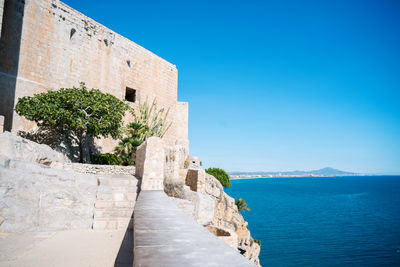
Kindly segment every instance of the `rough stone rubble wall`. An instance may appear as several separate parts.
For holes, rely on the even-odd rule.
[[[167,144],[173,145],[178,141],[176,137],[187,139],[187,126],[187,120],[182,120],[187,114],[179,115],[186,103],[177,103],[177,67],[140,46],[107,28],[57,0],[8,0],[6,4],[9,10],[3,27],[7,26],[6,38],[2,38],[0,45],[3,51],[0,55],[0,88],[4,104],[0,109],[0,113],[6,116],[6,131],[11,125],[10,117],[12,117],[12,132],[31,129],[35,125],[11,112],[18,98],[27,95],[31,95],[53,89],[76,86],[82,81],[90,88],[97,88],[124,100],[126,87],[137,90],[137,99],[143,101],[147,98],[151,101],[155,97],[160,107],[171,108],[170,117],[174,124],[166,134],[165,139]],[[109,139],[98,141],[102,147],[109,152],[116,144]],[[134,109],[138,106],[137,102],[131,104]],[[20,38],[16,38],[21,30],[22,27],[22,33]]]

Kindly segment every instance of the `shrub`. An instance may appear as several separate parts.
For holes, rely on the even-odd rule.
[[[122,120],[129,106],[111,94],[106,94],[97,89],[88,90],[84,83],[80,83],[80,88],[62,88],[56,91],[50,91],[32,96],[26,96],[19,99],[15,109],[17,113],[29,120],[49,125],[53,127],[60,127],[71,131],[78,139],[80,151],[80,162],[90,163],[89,140],[94,137],[106,137],[111,136],[116,139],[120,134],[120,129],[122,126]]]
[[[134,121],[127,126],[124,130],[125,133],[123,138],[121,138],[119,143],[115,150],[121,157],[125,165],[135,165],[135,154],[138,146],[140,146],[148,137],[155,136],[162,138],[172,124],[167,122],[167,117],[170,110],[157,109],[157,104],[155,98],[150,106],[147,99],[144,103],[139,103],[139,110],[136,114],[132,109],[131,111]]]
[[[115,154],[107,153],[103,154],[97,155],[92,155],[90,156],[92,164],[109,165],[121,165],[123,161],[121,157]]]
[[[241,198],[239,198],[239,199],[235,201],[235,203],[237,207],[239,212],[247,210],[248,211],[250,211],[250,209],[247,204],[245,200]]]
[[[230,181],[229,176],[223,169],[217,168],[209,168],[205,170],[206,172],[207,173],[213,176],[218,180],[219,180],[222,185],[222,186],[227,187],[231,187],[231,185]]]

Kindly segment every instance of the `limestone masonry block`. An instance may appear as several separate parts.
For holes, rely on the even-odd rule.
[[[114,203],[112,201],[102,200],[97,200],[95,204],[95,208],[112,208]]]
[[[40,164],[49,165],[54,162],[64,163],[65,162],[69,162],[69,160],[66,156],[59,152],[53,150],[48,146],[43,144],[39,144],[34,142],[15,135],[9,132],[0,133],[0,157],[3,157],[15,160],[22,160],[27,162],[40,163]]]
[[[205,171],[201,169],[189,169],[187,172],[186,178],[185,180],[185,184],[190,187],[191,190],[197,192],[204,192],[205,190]]]
[[[4,116],[1,116],[0,114],[0,135],[4,130]],[[0,29],[1,31],[1,27]]]
[[[113,194],[113,200],[116,201],[124,201],[126,198],[124,193],[117,192]]]
[[[164,178],[164,168],[165,154],[163,141],[158,137],[149,137],[142,145],[138,147],[136,155],[136,175],[142,179],[141,190],[163,190],[164,188],[163,184]]]
[[[115,207],[124,208],[130,208],[131,204],[131,202],[129,201],[117,201],[113,204],[115,204]]]

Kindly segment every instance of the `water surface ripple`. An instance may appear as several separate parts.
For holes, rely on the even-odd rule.
[[[244,198],[252,210],[244,213],[244,217],[249,223],[249,228],[253,237],[261,240],[262,244],[260,259],[262,266],[400,266],[400,176],[369,176],[365,177],[305,178],[276,178],[233,180],[232,187],[226,190],[233,198]]]

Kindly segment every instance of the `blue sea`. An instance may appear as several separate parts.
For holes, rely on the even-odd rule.
[[[249,229],[253,237],[262,241],[260,260],[263,266],[400,266],[400,176],[367,176],[363,177],[305,178],[271,178],[236,180],[232,180],[232,187],[225,190],[228,194],[235,198],[244,198],[251,210],[243,213],[245,218],[249,223]]]

